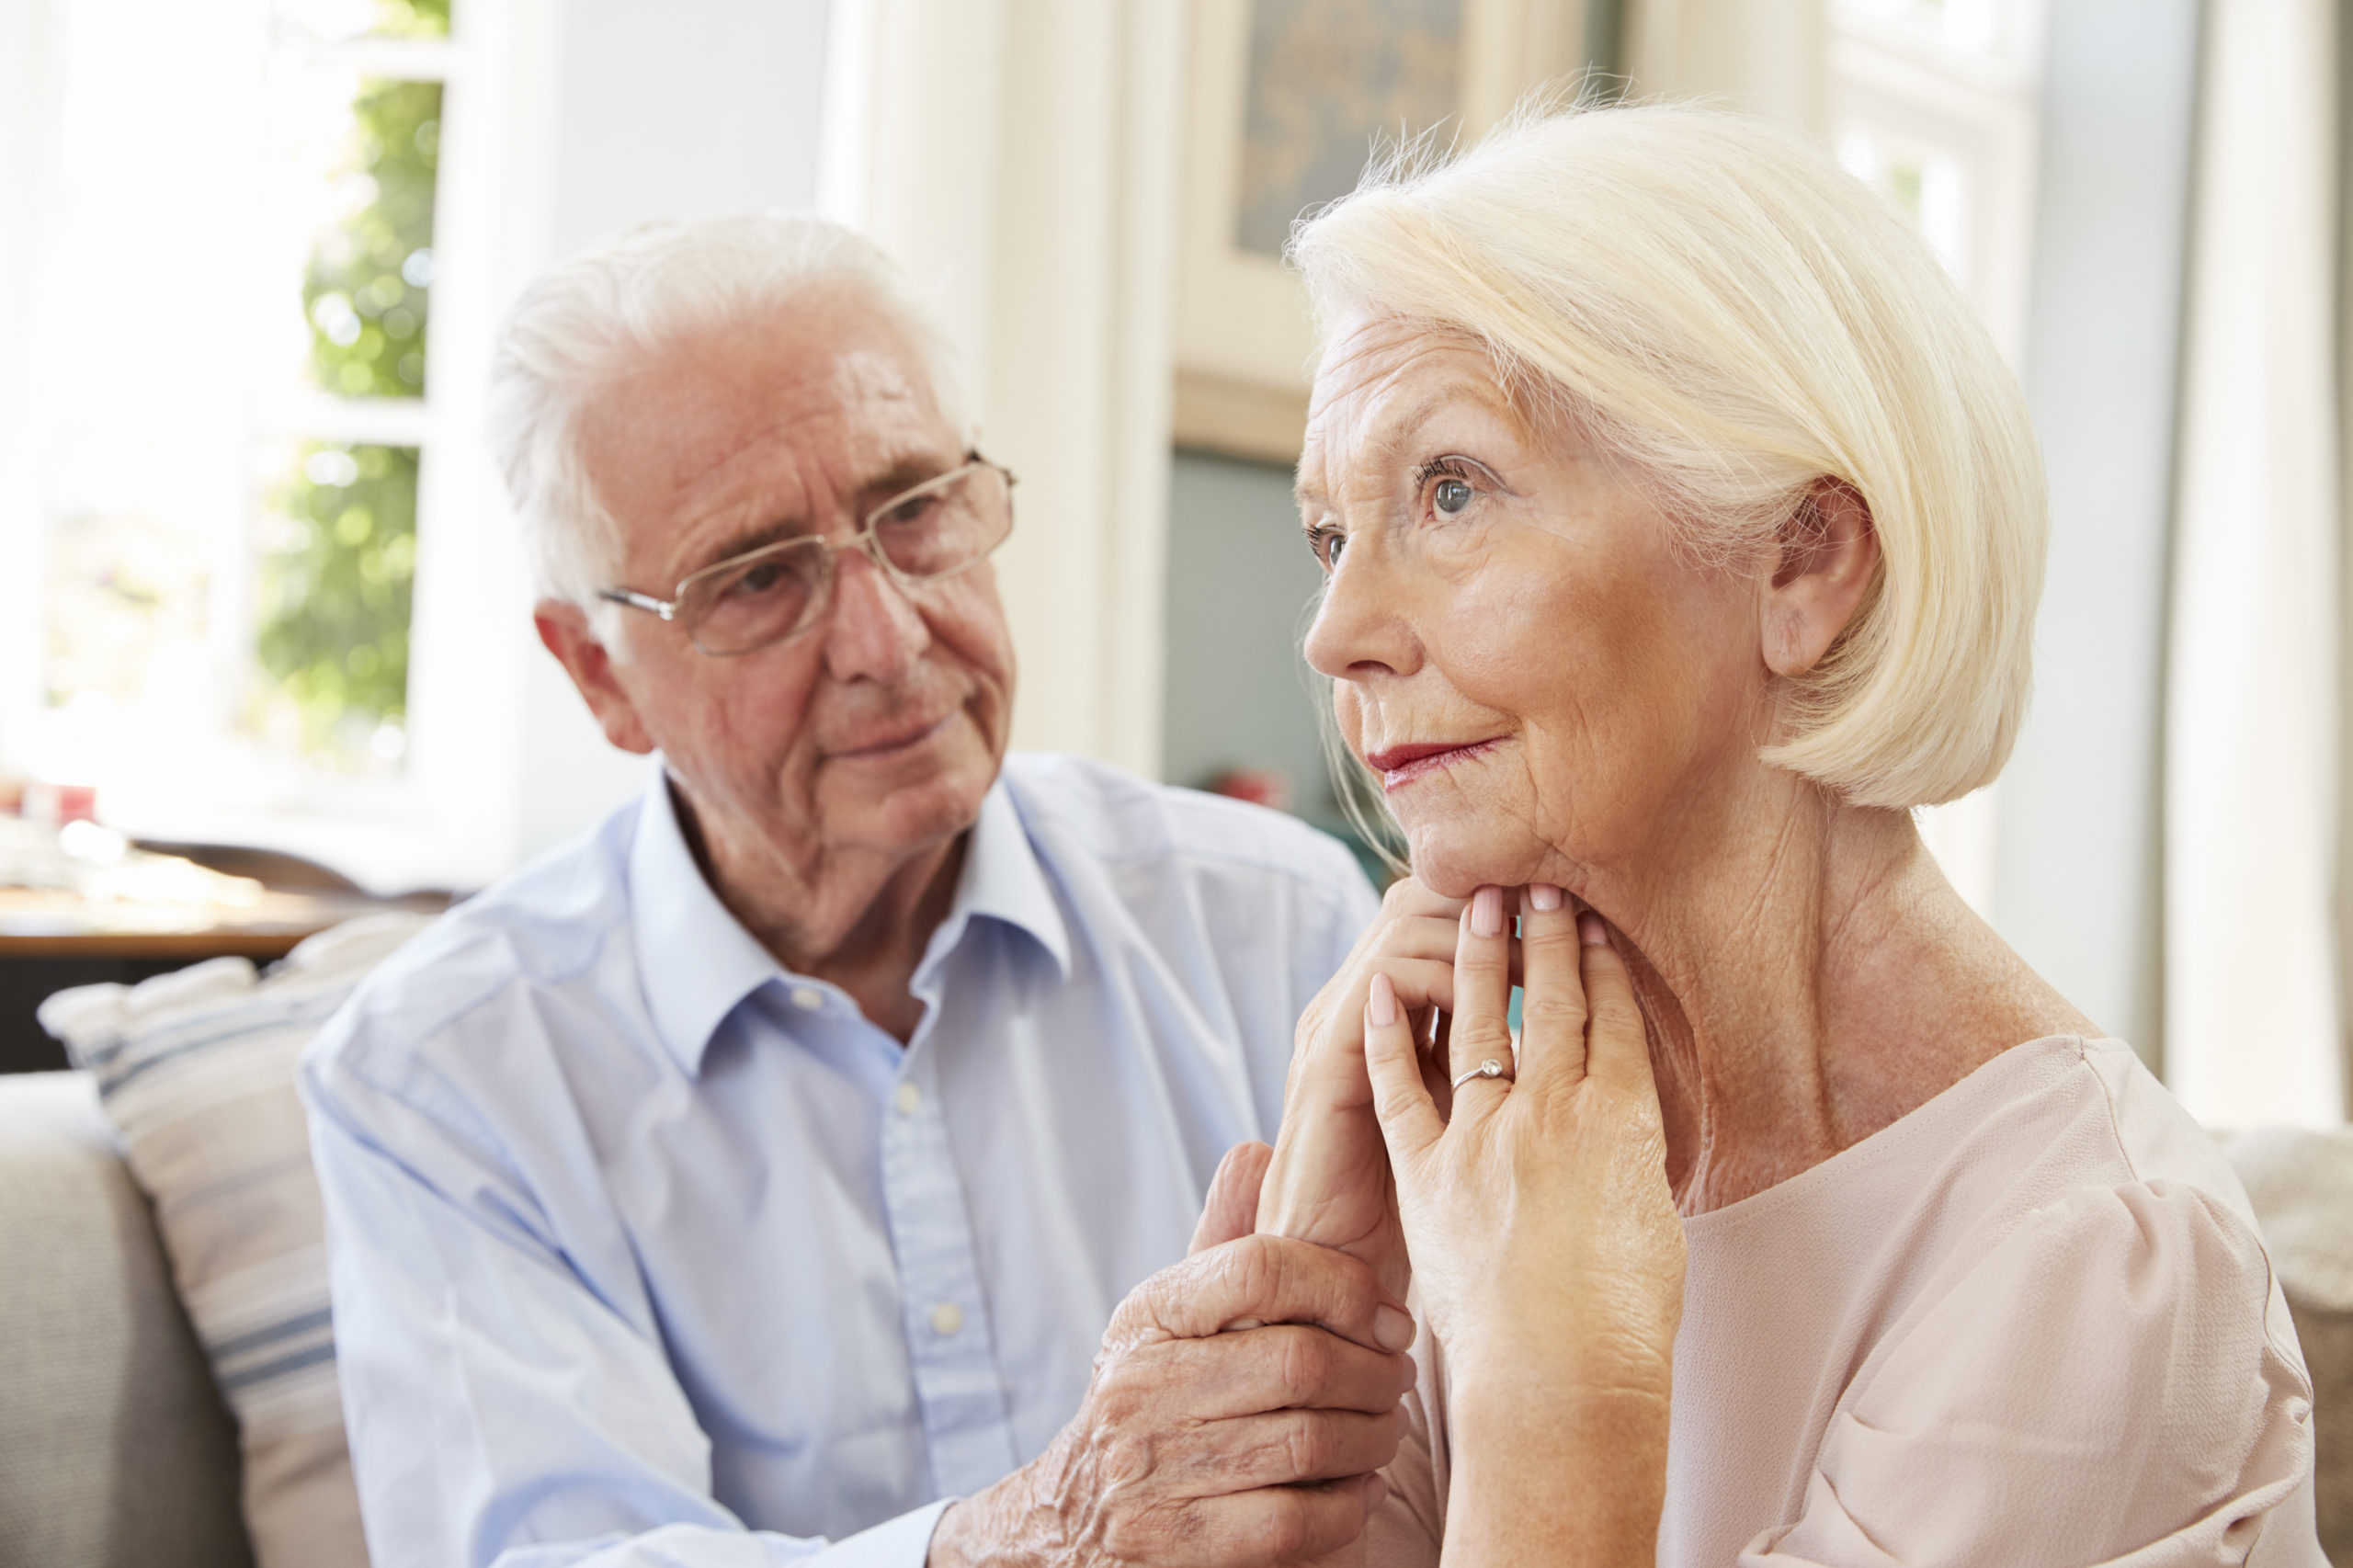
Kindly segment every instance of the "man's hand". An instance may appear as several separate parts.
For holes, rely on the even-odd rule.
[[[1038,1460],[945,1512],[930,1545],[931,1568],[990,1562],[1048,1565],[1147,1564],[1168,1568],[1246,1568],[1314,1561],[1352,1542],[1386,1489],[1375,1472],[1392,1460],[1404,1425],[1398,1403],[1412,1382],[1412,1320],[1359,1261],[1313,1244],[1256,1234],[1209,1245],[1138,1286],[1113,1315],[1084,1406]]]
[[[1434,1009],[1451,1011],[1456,929],[1463,901],[1440,897],[1409,876],[1391,885],[1379,915],[1362,934],[1349,958],[1304,1012],[1299,1024],[1279,1141],[1265,1179],[1253,1229],[1335,1247],[1369,1264],[1386,1290],[1402,1298],[1411,1278],[1390,1167],[1364,1060],[1364,1011],[1374,972],[1385,973],[1421,1040],[1428,1037]],[[1449,1101],[1443,1052],[1424,1060],[1433,1076],[1428,1087],[1441,1108]]]

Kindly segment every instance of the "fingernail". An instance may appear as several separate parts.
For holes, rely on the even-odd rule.
[[[1410,1346],[1415,1337],[1415,1323],[1408,1313],[1393,1306],[1384,1305],[1377,1310],[1374,1326],[1376,1340],[1383,1349],[1392,1353],[1403,1352]]]
[[[1472,927],[1473,935],[1482,937],[1494,937],[1501,935],[1503,930],[1503,900],[1501,888],[1491,885],[1478,888],[1472,903]]]
[[[1581,940],[1586,946],[1608,946],[1607,927],[1601,917],[1588,910],[1580,915],[1578,925]]]
[[[1554,885],[1538,882],[1529,884],[1528,890],[1529,903],[1534,910],[1546,913],[1556,912],[1562,907],[1563,896],[1563,890]]]
[[[1370,1027],[1385,1028],[1393,1026],[1399,1019],[1399,1009],[1392,985],[1386,974],[1376,972],[1371,979],[1367,1013]]]
[[[1390,1487],[1383,1475],[1378,1471],[1368,1474],[1366,1491],[1366,1508],[1370,1511],[1378,1508],[1389,1494]]]

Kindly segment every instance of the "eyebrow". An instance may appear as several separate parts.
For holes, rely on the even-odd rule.
[[[1399,420],[1384,422],[1385,428],[1375,443],[1377,449],[1385,454],[1394,454],[1402,450],[1418,431],[1444,407],[1461,400],[1462,392],[1459,386],[1435,392],[1415,405]],[[1303,479],[1294,484],[1294,503],[1302,506],[1325,498],[1322,492],[1308,485]],[[1500,412],[1509,418],[1510,411],[1507,403],[1499,410],[1490,404],[1489,412]]]

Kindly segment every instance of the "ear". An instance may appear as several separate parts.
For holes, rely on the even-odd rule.
[[[1825,475],[1813,482],[1782,527],[1778,564],[1761,597],[1762,653],[1772,672],[1788,678],[1802,676],[1816,666],[1850,623],[1875,579],[1881,558],[1879,539],[1866,501],[1850,483]]]
[[[654,743],[639,717],[634,701],[618,680],[611,653],[596,633],[584,608],[562,600],[543,599],[534,607],[534,623],[542,644],[562,664],[612,745],[641,755],[654,750]]]

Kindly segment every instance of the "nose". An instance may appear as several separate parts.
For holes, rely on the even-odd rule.
[[[1404,602],[1406,584],[1401,581],[1393,561],[1376,538],[1352,544],[1329,579],[1304,642],[1303,653],[1312,668],[1336,680],[1366,681],[1385,674],[1408,676],[1420,667],[1422,651]]]
[[[826,671],[833,679],[846,683],[862,678],[891,686],[906,677],[929,644],[929,626],[894,582],[863,552],[846,549],[836,556],[831,604],[828,608],[824,651]]]

